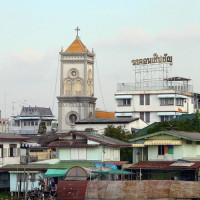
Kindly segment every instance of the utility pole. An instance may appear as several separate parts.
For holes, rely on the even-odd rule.
[[[28,187],[29,179],[29,173],[27,173],[26,187],[25,194],[25,198],[23,199],[27,200]]]
[[[140,170],[140,175],[139,173],[140,180],[140,182],[142,178],[141,167]]]

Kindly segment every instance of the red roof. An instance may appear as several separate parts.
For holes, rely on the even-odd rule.
[[[117,165],[115,166],[120,166],[124,164],[127,164],[129,162],[127,161],[106,161],[102,163]]]
[[[179,163],[176,161],[143,161],[141,162],[140,162],[130,166],[129,169],[141,169],[139,168],[144,169],[196,169],[200,167],[200,163],[191,162],[188,162],[193,165],[189,166],[184,166],[180,164],[180,166],[170,166],[174,163]],[[189,163],[187,162],[184,163]],[[181,163],[183,163],[182,161]],[[193,164],[191,163],[195,163]]]

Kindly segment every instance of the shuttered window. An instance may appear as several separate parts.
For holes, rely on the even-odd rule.
[[[87,158],[86,152],[86,148],[71,148],[71,160],[86,160]]]
[[[106,160],[110,160],[110,149],[109,148],[105,148],[104,151],[104,159]]]
[[[119,160],[119,150],[114,150],[113,154],[114,154],[113,158],[114,156],[114,160]]]
[[[71,148],[71,160],[78,160],[78,148]]]
[[[79,160],[86,160],[86,148],[79,148]]]

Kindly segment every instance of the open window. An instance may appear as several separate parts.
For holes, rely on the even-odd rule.
[[[10,147],[9,152],[9,157],[16,157],[17,155],[17,144],[10,144],[9,147]]]

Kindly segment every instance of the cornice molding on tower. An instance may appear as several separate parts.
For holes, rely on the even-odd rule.
[[[58,102],[67,102],[65,101],[70,102],[68,101],[75,102],[88,102],[95,103],[97,99],[98,98],[93,97],[81,96],[59,96],[56,98],[60,101]]]

